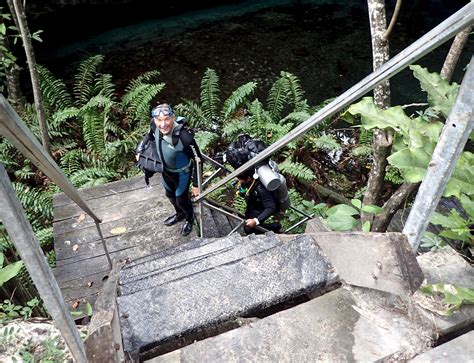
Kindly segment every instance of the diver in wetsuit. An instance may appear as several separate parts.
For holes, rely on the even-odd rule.
[[[164,103],[153,108],[151,113],[152,119],[150,123],[150,129],[148,133],[136,149],[138,155],[143,150],[145,145],[149,142],[155,142],[163,165],[163,184],[165,189],[166,195],[175,209],[175,213],[164,220],[164,224],[168,226],[174,225],[180,221],[185,220],[180,232],[184,236],[191,234],[194,217],[193,208],[188,193],[191,180],[193,184],[192,193],[194,197],[199,195],[199,189],[197,185],[197,174],[195,166],[195,157],[201,157],[200,151],[190,131],[177,122],[177,118],[171,106],[171,105]]]

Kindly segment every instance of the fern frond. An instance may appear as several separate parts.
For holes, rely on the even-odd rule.
[[[20,202],[28,215],[31,217],[30,222],[35,219],[41,218],[43,220],[52,220],[53,215],[52,200],[52,193],[38,188],[32,188],[24,184],[14,182],[13,187]]]
[[[278,164],[280,171],[287,174],[292,176],[299,180],[304,181],[308,181],[315,180],[316,178],[312,170],[308,168],[308,167],[301,163],[292,161],[288,158],[283,162]]]
[[[248,119],[249,125],[251,130],[250,135],[264,140],[267,138],[268,132],[268,127],[274,123],[270,115],[263,107],[262,103],[257,99],[251,103],[250,108],[250,113],[251,115]]]
[[[157,80],[160,73],[158,70],[153,70],[145,73],[130,81],[130,82],[125,91],[127,93],[131,91],[141,85],[146,84],[153,84],[155,79]]]
[[[208,68],[205,72],[201,82],[201,105],[203,112],[205,116],[208,120],[218,117],[217,109],[220,102],[219,93],[219,78],[216,72],[212,69]]]
[[[219,135],[215,133],[207,131],[200,131],[195,134],[195,139],[201,151],[206,152],[209,147],[213,145],[219,138]]]
[[[71,182],[77,187],[89,187],[104,184],[108,182],[112,181],[117,177],[115,172],[104,167],[92,167],[76,171],[70,178]]]
[[[108,74],[99,74],[96,80],[95,85],[94,94],[99,94],[111,100],[114,100],[115,96],[115,85],[112,80],[112,75]]]
[[[52,116],[52,122],[49,124],[52,129],[57,130],[61,128],[66,120],[77,117],[78,116],[80,111],[78,108],[74,107],[69,107],[56,111]]]
[[[33,177],[34,177],[35,174],[31,169],[30,165],[26,164],[21,169],[17,169],[14,173],[14,174],[18,181],[19,180],[27,180]]]
[[[288,87],[290,100],[294,107],[294,111],[308,111],[309,107],[307,103],[306,99],[304,99],[304,92],[301,87],[298,77],[288,72],[281,71],[281,76],[286,80]]]
[[[74,76],[73,92],[75,99],[77,105],[83,105],[87,103],[90,98],[94,96],[95,83],[95,79],[98,72],[98,68],[104,60],[104,55],[96,55],[90,57],[86,59],[79,65],[78,69],[78,73]]]
[[[148,125],[150,104],[153,99],[162,91],[165,86],[165,83],[160,83],[158,84],[139,84],[132,88],[123,96],[122,101],[122,105],[127,108],[127,113],[132,121],[138,121],[140,124],[144,119]]]
[[[252,132],[251,126],[247,119],[242,119],[240,120],[236,120],[226,123],[223,128],[223,133],[230,138],[233,139],[237,136],[242,133],[246,133],[251,134]]]
[[[351,150],[351,154],[356,157],[366,157],[372,154],[373,148],[370,146],[365,145],[361,145],[361,146],[356,147]]]
[[[340,149],[341,147],[337,140],[331,135],[324,134],[318,137],[313,137],[309,138],[309,142],[310,141],[312,146],[316,149],[322,149],[320,150],[330,151]]]
[[[299,124],[307,120],[307,119],[312,116],[307,112],[303,111],[299,111],[297,112],[293,112],[289,114],[284,118],[279,121],[280,124],[284,124],[288,122],[289,121],[293,121],[297,124]]]
[[[69,176],[82,169],[83,167],[83,163],[85,159],[85,151],[78,149],[74,149],[65,153],[62,157],[60,161],[60,165],[65,174]]]
[[[288,82],[282,77],[274,82],[269,92],[267,100],[268,110],[273,120],[279,119],[282,111],[288,98],[289,92]]]
[[[90,109],[87,111],[82,113],[83,127],[83,134],[84,140],[88,149],[95,152],[99,152],[104,150],[105,146],[105,135],[104,120],[104,116],[92,109]]]
[[[372,145],[373,135],[373,130],[367,130],[363,128],[360,128],[359,138],[358,142],[362,145],[368,145],[368,146]]]
[[[235,90],[233,92],[224,102],[221,113],[223,120],[228,120],[229,116],[233,114],[237,109],[239,107],[243,105],[247,100],[254,92],[257,86],[257,82],[249,82],[242,85]]]
[[[57,79],[48,69],[40,65],[37,65],[37,69],[39,77],[40,87],[43,99],[44,102],[48,111],[52,113],[58,110],[61,110],[65,108],[73,106],[73,101],[71,96],[68,91],[65,84],[61,79]]]
[[[207,128],[211,122],[211,120],[206,118],[202,109],[199,105],[192,101],[188,100],[184,100],[183,102],[175,106],[175,110],[177,114],[181,115],[187,119],[189,124],[193,128],[198,128],[202,123]]]

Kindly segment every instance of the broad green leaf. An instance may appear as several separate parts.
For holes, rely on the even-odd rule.
[[[445,228],[456,228],[458,227],[458,223],[452,218],[448,216],[443,215],[437,212],[434,212],[432,217],[431,219],[431,223],[436,225],[440,225]]]
[[[429,163],[431,159],[431,154],[426,151],[425,147],[419,147],[414,149],[404,149],[396,152],[387,158],[390,164],[399,169],[404,179],[409,182],[414,183],[418,182],[422,180],[426,172]]]
[[[474,219],[474,201],[470,198],[464,194],[463,193],[460,197],[460,202],[464,209],[470,217],[472,219]],[[1,267],[1,263],[0,261],[0,265]]]
[[[351,202],[354,206],[360,210],[362,207],[362,202],[360,200],[356,199],[352,199]]]
[[[437,73],[430,73],[427,69],[417,65],[411,65],[410,68],[413,72],[415,77],[420,81],[421,88],[428,94],[428,104],[434,109],[441,112],[446,117],[448,116],[459,90],[459,85],[455,83],[450,84]]]
[[[362,211],[366,213],[377,214],[381,213],[383,210],[382,208],[375,205],[365,205],[362,207]]]
[[[363,225],[362,226],[362,231],[365,232],[370,232],[370,230],[371,226],[370,221],[365,221]]]
[[[349,231],[353,229],[357,226],[358,221],[352,217],[348,215],[344,215],[338,214],[340,215],[332,215],[328,217],[325,221],[326,226],[332,230],[335,231]]]
[[[4,23],[0,23],[0,34],[5,35],[6,33],[6,27]]]
[[[6,266],[0,269],[0,286],[1,286],[19,273],[23,265],[23,261],[19,261],[8,264],[7,266]]]
[[[87,303],[86,306],[86,310],[85,314],[90,317],[91,316],[93,315],[93,311],[92,307],[90,303]]]
[[[470,243],[472,238],[472,235],[470,234],[470,230],[466,228],[467,229],[457,230],[445,230],[441,232],[440,231],[440,236],[448,238],[453,240],[465,242]]]
[[[359,102],[350,106],[348,112],[354,115],[359,114],[361,117],[361,125],[366,129],[371,129],[376,128],[383,129],[390,128],[398,132],[407,137],[408,137],[408,130],[410,126],[411,120],[400,106],[393,107],[383,110],[377,107],[374,103],[372,97],[365,97]]]
[[[0,252],[0,269],[3,265],[4,261],[4,254]]]
[[[463,152],[458,160],[452,175],[447,185],[443,195],[445,196],[449,196],[453,195],[459,198],[462,192],[463,193],[470,196],[474,195],[474,183],[472,182],[474,179],[474,154],[467,152]]]
[[[343,215],[347,216],[358,215],[359,213],[356,209],[348,205],[344,204],[339,204],[328,209],[327,214],[328,216],[335,215]]]

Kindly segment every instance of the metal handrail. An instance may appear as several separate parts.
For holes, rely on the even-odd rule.
[[[0,134],[6,137],[25,157],[31,161],[47,176],[72,200],[85,212],[94,220],[110,269],[112,264],[108,250],[100,228],[101,219],[91,210],[76,188],[72,184],[49,154],[36,138],[17,114],[2,94],[0,94]]]
[[[270,156],[304,134],[310,129],[327,118],[332,116],[364,95],[381,83],[400,72],[408,66],[456,35],[460,31],[474,22],[474,2],[470,2],[436,27],[401,52],[393,58],[349,89],[301,124],[259,154],[199,195],[195,200],[198,201],[225,184],[244,171],[249,169]]]

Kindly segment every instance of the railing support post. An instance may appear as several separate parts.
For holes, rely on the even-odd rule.
[[[24,263],[43,301],[61,333],[76,362],[86,362],[86,357],[85,350],[78,331],[64,300],[58,285],[41,249],[38,241],[34,234],[31,226],[22,207],[19,202],[4,166],[0,163],[0,217],[16,249]]]

